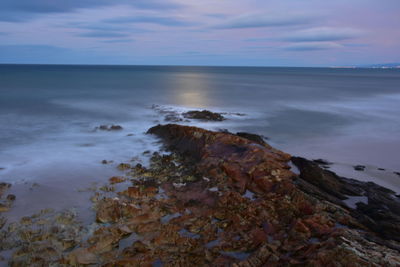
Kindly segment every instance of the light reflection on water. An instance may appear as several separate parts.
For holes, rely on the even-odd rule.
[[[180,106],[186,107],[197,108],[203,108],[211,106],[214,104],[208,93],[209,88],[207,75],[199,73],[191,73],[189,74],[184,74],[174,75],[173,86],[172,84],[173,90],[175,103]]]

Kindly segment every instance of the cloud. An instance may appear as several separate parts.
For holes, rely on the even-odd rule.
[[[104,43],[131,43],[135,41],[132,39],[113,39],[111,40],[107,40],[101,41]]]
[[[283,40],[293,42],[312,42],[333,41],[339,41],[343,40],[352,39],[360,36],[363,33],[359,30],[350,28],[340,28],[322,27],[314,28],[302,30],[293,33],[284,37]]]
[[[22,63],[18,60],[25,59],[27,63],[32,59],[41,58],[39,57],[47,58],[51,58],[63,54],[69,50],[62,48],[53,46],[43,45],[0,45],[0,62],[5,63],[9,62],[13,62]]]
[[[294,14],[290,15],[287,14],[281,15],[261,14],[248,14],[244,15],[230,19],[225,22],[218,25],[214,26],[214,28],[225,29],[250,28],[267,27],[277,27],[299,25],[308,24],[314,20],[314,17],[305,15]]]
[[[87,49],[71,49],[62,47],[47,45],[0,45],[0,63],[34,64],[111,64],[117,62],[120,64],[127,64],[132,62],[130,57],[125,55],[117,55],[116,53],[110,54],[106,54],[102,51],[99,51],[93,48]]]
[[[61,27],[69,28],[82,29],[88,30],[103,31],[124,31],[128,29],[128,27],[126,27],[118,25],[111,25],[104,23],[96,22],[96,23],[76,22],[70,22],[65,24],[64,23]]]
[[[370,47],[371,46],[370,44],[360,43],[347,43],[349,44],[344,44],[345,47],[349,47],[358,48]]]
[[[69,29],[73,29],[86,30],[90,32],[98,32],[125,33],[130,34],[134,33],[137,34],[153,32],[152,30],[145,29],[133,27],[132,26],[119,24],[120,25],[114,24],[110,24],[102,22],[89,23],[83,22],[71,22],[73,23],[69,23],[62,25],[60,25],[60,27],[64,27]]]
[[[250,38],[248,39],[243,40],[246,42],[263,42],[274,41],[277,39],[273,38]]]
[[[82,37],[99,38],[121,38],[128,37],[129,35],[129,34],[117,32],[105,31],[94,31],[90,32],[78,34],[78,36]]]
[[[132,23],[143,23],[156,24],[166,26],[176,26],[178,27],[195,25],[193,23],[176,18],[171,17],[153,16],[130,16],[128,17],[120,17],[104,20],[104,22],[109,23],[119,24]]]
[[[308,42],[304,43],[297,43],[284,46],[284,50],[293,51],[309,51],[322,50],[333,49],[342,48],[343,46],[337,43],[331,42]]]
[[[67,0],[63,1],[49,0],[0,0],[0,21],[4,21],[15,22],[28,20],[38,15],[53,13],[63,13],[72,12],[82,8],[94,8],[107,6],[126,5],[132,6],[139,9],[162,10],[180,9],[184,6],[170,0],[112,0],[114,1],[106,0]]]
[[[228,15],[223,13],[208,13],[204,15],[207,17],[220,19],[224,19],[228,17]]]

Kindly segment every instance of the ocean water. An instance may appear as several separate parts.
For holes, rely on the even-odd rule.
[[[294,155],[310,158],[323,158],[335,163],[332,168],[340,174],[363,180],[371,180],[400,192],[400,177],[392,173],[400,170],[400,70],[390,69],[275,68],[233,67],[101,66],[0,65],[0,169],[0,180],[14,183],[16,188],[29,185],[29,190],[23,191],[27,201],[21,200],[17,204],[22,209],[28,209],[33,198],[38,204],[62,205],[71,201],[78,205],[83,200],[72,193],[92,183],[104,181],[108,177],[119,173],[115,167],[118,162],[128,162],[133,158],[146,164],[147,158],[141,154],[144,150],[156,151],[160,145],[155,138],[144,134],[149,127],[159,123],[165,123],[162,111],[173,111],[180,112],[192,109],[206,109],[227,113],[228,120],[221,122],[182,122],[215,130],[224,129],[234,132],[243,131],[256,133],[268,137],[270,144]],[[103,124],[117,124],[123,127],[122,131],[95,131],[95,127]],[[357,164],[367,165],[366,172],[355,172],[351,167]],[[112,164],[101,164],[102,159],[113,160]],[[35,184],[40,184],[42,191],[35,191]],[[57,192],[57,198],[48,192]]]

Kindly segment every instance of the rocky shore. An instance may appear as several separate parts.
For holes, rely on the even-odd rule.
[[[93,190],[92,198],[96,221],[89,225],[82,225],[71,210],[60,213],[48,210],[23,218],[19,222],[7,223],[0,210],[0,251],[7,251],[12,255],[9,262],[11,266],[357,266],[400,266],[400,201],[394,192],[370,182],[366,183],[341,177],[319,166],[317,162],[291,156],[270,146],[260,136],[244,133],[213,132],[194,127],[169,124],[155,126],[147,132],[161,139],[167,150],[153,153],[149,167],[139,164],[121,163],[118,168],[125,171],[125,176],[112,176],[107,184]],[[298,175],[291,171],[290,163],[295,164],[300,171]],[[0,194],[7,190],[5,185]]]

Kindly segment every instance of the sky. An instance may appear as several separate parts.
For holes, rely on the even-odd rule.
[[[0,63],[67,64],[117,64],[148,65],[198,65],[247,66],[344,66],[396,62],[400,62],[400,0],[233,0],[16,0],[0,0]]]

